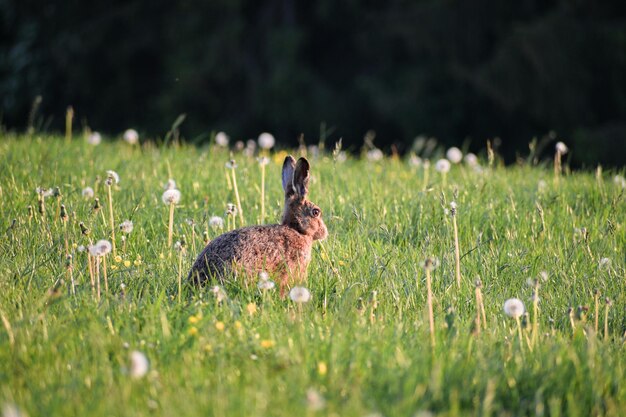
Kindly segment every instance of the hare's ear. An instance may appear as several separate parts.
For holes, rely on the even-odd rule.
[[[304,198],[308,193],[309,177],[309,173],[310,167],[309,163],[306,159],[301,157],[297,162],[295,169],[293,180],[293,184],[295,191],[299,197]]]
[[[295,189],[293,187],[293,180],[296,163],[294,159],[290,154],[285,159],[283,164],[282,173],[282,185],[285,193],[285,197],[289,197],[295,193]]]

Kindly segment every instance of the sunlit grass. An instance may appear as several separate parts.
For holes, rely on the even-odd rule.
[[[131,146],[123,141],[92,146],[74,137],[18,137],[4,134],[0,140],[0,403],[16,407],[29,415],[339,415],[343,416],[444,414],[449,415],[626,415],[626,357],[624,353],[626,258],[625,191],[608,170],[598,181],[592,173],[561,173],[557,182],[552,166],[483,167],[482,172],[461,163],[442,176],[398,159],[333,161],[332,155],[311,158],[310,199],[321,207],[330,233],[323,246],[315,242],[307,283],[312,299],[302,304],[278,297],[277,289],[261,290],[256,283],[231,283],[215,292],[178,286],[204,242],[236,223],[208,219],[225,216],[228,204],[236,201],[247,222],[277,222],[282,210],[281,167],[285,152],[273,153],[266,167],[253,157],[219,148]],[[106,257],[108,288],[99,303],[92,287],[87,248],[97,240],[116,238],[116,256]],[[520,298],[529,310],[518,324],[503,312],[503,303],[510,298]],[[119,223],[132,220],[131,232],[114,234],[110,217],[93,209],[96,196]],[[173,217],[173,204],[162,204],[163,184],[174,178],[181,197]],[[425,261],[428,257],[436,260],[431,282],[434,331],[430,331]],[[60,196],[38,197],[37,188],[60,189]],[[236,185],[224,166],[233,158],[237,164]],[[120,184],[105,185],[108,169],[120,174]],[[454,220],[457,226],[460,272],[456,268]],[[141,355],[148,357],[149,370],[143,375]],[[94,198],[82,196],[86,186],[94,189]],[[63,203],[68,219],[55,212]],[[173,242],[182,242],[184,250],[174,251]],[[454,219],[448,210],[456,202]]]

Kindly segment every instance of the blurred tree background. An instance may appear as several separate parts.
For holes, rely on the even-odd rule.
[[[512,161],[516,151],[527,155],[530,140],[553,131],[573,149],[576,164],[625,164],[626,147],[626,5],[623,1],[545,0],[493,1],[483,0],[373,1],[217,0],[213,1],[171,0],[49,0],[0,0],[0,123],[10,129],[25,129],[35,96],[42,96],[40,110],[46,129],[63,130],[65,107],[73,105],[78,122],[112,135],[132,126],[145,135],[163,136],[180,113],[188,115],[180,131],[190,141],[208,140],[211,131],[224,130],[234,139],[254,138],[262,131],[271,131],[283,145],[294,146],[301,132],[309,143],[318,141],[322,127],[330,143],[342,137],[345,145],[358,149],[367,130],[376,130],[376,145],[388,149],[393,144],[405,152],[419,133],[436,137],[442,143],[484,148],[487,138],[501,137],[501,152]]]

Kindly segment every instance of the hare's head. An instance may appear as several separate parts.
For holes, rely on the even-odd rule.
[[[292,156],[286,156],[282,170],[282,183],[285,194],[285,206],[281,223],[294,229],[300,233],[311,237],[315,240],[326,238],[328,233],[326,226],[322,218],[322,214],[321,210],[318,206],[307,200],[310,164],[305,158],[301,158],[296,162]]]

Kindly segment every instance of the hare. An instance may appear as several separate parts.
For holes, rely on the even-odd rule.
[[[285,203],[281,224],[245,227],[228,232],[217,237],[208,244],[196,259],[188,276],[190,282],[200,286],[215,277],[222,284],[228,275],[235,276],[241,272],[249,279],[264,271],[275,277],[282,297],[291,280],[297,282],[305,279],[307,267],[311,259],[311,249],[314,240],[326,239],[328,233],[320,208],[307,200],[310,164],[305,158],[300,158],[297,163],[292,156],[287,156],[282,166],[282,184],[284,191]]]

